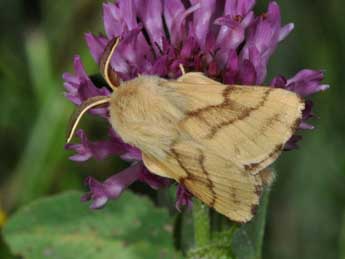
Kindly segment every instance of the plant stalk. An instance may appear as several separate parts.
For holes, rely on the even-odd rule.
[[[211,229],[210,227],[209,208],[199,200],[195,199],[193,203],[193,214],[194,234],[195,246],[197,247],[201,247],[209,244],[211,235],[210,234]]]

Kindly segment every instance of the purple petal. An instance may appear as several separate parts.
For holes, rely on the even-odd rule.
[[[168,186],[173,182],[169,179],[165,178],[159,176],[152,173],[142,164],[142,170],[140,175],[139,180],[146,183],[147,184],[153,189],[157,190]]]
[[[230,15],[233,17],[237,16],[238,15],[243,17],[249,13],[252,9],[254,7],[255,1],[256,0],[227,0],[225,5],[224,12],[226,15]]]
[[[286,151],[288,151],[296,149],[300,146],[298,146],[298,141],[299,143],[302,139],[302,136],[297,135],[293,135],[287,143],[285,144],[284,149]]]
[[[227,56],[230,50],[235,49],[242,43],[245,37],[245,27],[242,26],[240,22],[234,21],[232,17],[228,16],[223,17],[219,18],[215,21],[216,24],[221,25],[221,28],[216,41],[217,42],[217,46],[220,50],[217,54],[217,60],[220,64],[222,66],[226,64]]]
[[[72,150],[77,153],[69,158],[74,161],[81,162],[85,161],[91,158],[95,158],[97,160],[102,160],[110,156],[115,155],[119,156],[120,155],[125,155],[128,151],[127,145],[120,140],[115,138],[111,138],[107,140],[103,141],[93,142],[89,141],[84,131],[80,129],[75,134],[80,138],[81,144],[68,144],[64,147],[68,150]]]
[[[215,24],[221,25],[221,27],[217,37],[217,47],[220,48],[217,59],[218,57],[221,66],[225,64],[227,54],[230,50],[235,49],[244,41],[245,37],[245,31],[247,27],[251,24],[254,19],[254,14],[251,10],[256,1],[252,0],[244,0],[234,1],[226,1],[224,13],[226,15],[215,20]]]
[[[312,125],[303,121],[302,121],[299,126],[300,129],[307,130],[313,130],[315,127]]]
[[[172,44],[179,44],[183,39],[187,40],[191,38],[195,39],[196,38],[194,34],[192,33],[188,34],[187,30],[189,29],[189,28],[185,26],[186,20],[188,16],[192,14],[197,10],[200,8],[200,4],[195,4],[183,12],[176,13],[169,30],[170,34],[170,40]]]
[[[169,73],[172,73],[172,71],[169,71],[168,62],[168,56],[161,56],[161,57],[156,59],[156,60],[153,64],[152,68],[149,74],[157,75],[162,76],[163,76]]]
[[[137,161],[142,160],[142,155],[140,150],[134,147],[127,144],[126,151],[121,157],[122,159],[128,161]]]
[[[164,16],[166,24],[170,34],[174,34],[173,27],[173,25],[179,17],[185,12],[185,9],[183,3],[179,0],[167,0],[169,1],[164,1]]]
[[[112,38],[120,36],[125,32],[135,29],[138,25],[136,19],[136,14],[135,5],[133,0],[127,0],[125,1],[117,1],[117,3],[107,3],[103,5],[103,9],[104,23],[105,30],[108,36],[108,38]]]
[[[123,148],[123,152],[121,156],[121,158],[127,161],[138,161],[142,160],[141,151],[137,148],[124,142],[123,141],[117,133],[112,129],[111,129],[109,133],[110,137],[111,137],[112,141],[118,143]]]
[[[239,82],[244,85],[254,85],[257,81],[257,73],[255,68],[252,63],[248,60],[245,60],[240,66],[238,77]]]
[[[289,84],[296,81],[321,81],[324,79],[324,75],[322,71],[318,70],[315,70],[305,69],[300,71],[294,76],[294,77],[288,80],[288,84]]]
[[[286,89],[293,91],[301,95],[302,96],[308,96],[320,91],[323,91],[329,88],[329,85],[321,84],[322,79],[323,81],[324,75],[322,71],[321,71],[305,69],[299,72],[293,77],[288,80],[287,83]]]
[[[262,84],[266,76],[267,63],[268,63],[270,57],[276,48],[278,43],[282,40],[290,33],[293,28],[293,24],[289,24],[281,29],[281,23],[280,10],[278,4],[275,2],[270,2],[267,13],[257,18],[255,22],[249,27],[246,43],[241,52],[241,57],[243,60],[248,59],[253,63],[257,72],[257,84]],[[253,50],[258,53],[256,55],[252,55]],[[255,60],[251,59],[255,57]]]
[[[141,68],[148,66],[147,61],[151,59],[151,49],[142,32],[142,24],[138,23],[136,19],[137,15],[135,8],[136,4],[132,1],[119,1],[115,4],[104,4],[104,18],[106,31],[109,39],[113,39],[113,37],[121,36],[122,39],[115,53],[111,60],[111,66],[120,76],[124,80],[131,79],[139,73]]]
[[[91,177],[86,178],[85,183],[89,188],[89,192],[84,195],[80,200],[85,201],[91,200],[93,201],[90,208],[97,209],[102,208],[106,204],[108,200],[113,200],[118,198],[126,188],[134,182],[139,179],[140,175],[142,172],[143,168],[141,163],[137,163],[124,170],[123,171],[112,176],[102,183],[98,181]]]
[[[235,84],[237,80],[237,75],[239,68],[239,61],[237,53],[235,50],[230,50],[229,53],[229,55],[226,66],[226,69],[223,74],[223,82],[227,84]]]
[[[193,17],[193,28],[194,34],[201,48],[205,48],[206,39],[210,32],[210,27],[212,22],[211,18],[216,9],[217,5],[216,0],[204,0],[206,1],[191,0],[192,5],[200,4],[200,8],[195,11]]]
[[[185,41],[181,50],[180,55],[181,59],[187,59],[194,55],[199,46],[195,38],[191,37],[192,38],[189,38]]]
[[[187,207],[189,210],[192,206],[192,195],[184,186],[180,184],[177,188],[176,199],[176,203],[175,205],[177,210],[181,212],[182,208],[183,207]]]
[[[290,24],[285,25],[280,31],[278,39],[279,42],[283,41],[292,31],[294,28],[294,24],[292,23],[288,23]]]
[[[314,126],[306,122],[309,119],[315,117],[315,116],[312,111],[313,106],[313,102],[311,100],[307,100],[305,103],[305,109],[303,111],[301,124],[299,126],[300,129],[309,130],[315,129],[314,128]]]
[[[150,63],[152,59],[152,54],[150,48],[143,35],[141,31],[141,27],[139,27],[127,32],[122,35],[122,39],[119,44],[116,51],[113,55],[111,61],[111,65],[114,70],[118,73],[123,80],[128,80],[138,75],[138,73],[145,72],[150,69]]]
[[[276,77],[272,80],[272,81],[270,85],[276,87],[280,88],[284,88],[286,85],[287,81],[285,77],[280,75]]]
[[[313,106],[313,102],[311,100],[307,100],[305,103],[305,108],[303,112],[303,116],[302,118],[303,120],[307,120],[316,116],[314,114],[312,111]]]
[[[166,187],[171,184],[171,180],[150,173],[145,167],[142,162],[136,162],[130,167],[112,176],[106,180],[102,183],[91,177],[86,178],[85,181],[86,184],[89,188],[89,192],[84,195],[81,199],[83,201],[87,201],[91,200],[93,201],[90,208],[95,209],[101,208],[106,204],[108,200],[113,200],[118,198],[127,187],[133,183],[138,180],[142,181],[146,183],[155,189]]]
[[[104,4],[103,5],[103,14],[104,26],[106,33],[109,37],[116,37],[122,34],[122,33],[124,29],[124,24],[123,17],[121,14],[121,10],[118,8],[118,4],[110,3],[106,3]]]
[[[329,88],[329,85],[320,84],[324,77],[323,71],[318,70],[314,70],[304,69],[299,72],[293,77],[287,80],[283,76],[279,76],[273,79],[271,83],[272,86],[283,88],[295,92],[300,95],[305,97],[320,91],[323,91]]]
[[[272,86],[282,88],[295,92],[300,95],[307,96],[316,92],[327,89],[329,86],[322,85],[321,82],[323,80],[324,76],[322,71],[308,70],[303,70],[298,72],[295,76],[288,80],[282,76],[278,76],[273,79],[271,83]],[[298,129],[309,130],[314,129],[314,126],[308,123],[307,124],[307,120],[315,116],[312,111],[313,105],[312,101],[306,99],[305,105],[305,109],[303,110],[302,119]],[[286,145],[285,149],[289,150],[297,148],[297,142],[301,140],[301,136],[293,136]]]
[[[74,65],[75,75],[73,75],[66,73],[62,76],[65,81],[64,85],[67,92],[65,92],[65,96],[75,104],[79,105],[87,99],[95,96],[108,95],[111,93],[105,87],[101,88],[97,88],[92,82],[88,76],[84,68],[79,56],[75,56],[74,61]],[[90,113],[104,117],[107,117],[108,113],[108,108],[95,108],[90,110]]]
[[[281,21],[279,5],[275,2],[270,2],[267,13],[260,17],[256,27],[255,36],[256,41],[255,44],[256,48],[258,49],[260,53],[264,53],[266,51],[271,51],[271,48],[274,48],[277,43],[280,31],[280,27]]]
[[[162,20],[163,10],[162,2],[155,0],[143,0],[139,6],[138,4],[138,12],[139,16],[145,27],[145,28],[149,35],[151,43],[155,50],[157,54],[158,54],[163,45],[162,39],[166,37],[165,36]]]
[[[104,37],[98,36],[100,37],[95,36],[91,33],[86,33],[85,35],[85,39],[90,50],[92,56],[96,62],[98,64],[99,64],[101,57],[107,44],[108,40]]]

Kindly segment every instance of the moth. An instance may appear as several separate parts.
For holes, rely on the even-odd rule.
[[[154,174],[173,179],[187,188],[192,194],[210,207],[234,221],[243,223],[252,219],[259,203],[263,187],[271,181],[273,176],[271,171],[266,169],[280,156],[285,144],[298,128],[304,107],[304,101],[295,93],[282,89],[260,86],[225,85],[196,72],[185,73],[182,66],[183,75],[176,80],[168,80],[155,76],[141,75],[134,79],[122,83],[109,63],[119,42],[118,37],[108,44],[101,59],[100,66],[102,74],[114,92],[109,96],[99,96],[88,99],[78,108],[72,117],[68,138],[68,143],[74,134],[78,123],[85,112],[97,106],[108,104],[111,125],[124,141],[140,149],[145,166]]]

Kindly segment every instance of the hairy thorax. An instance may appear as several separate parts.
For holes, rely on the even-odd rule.
[[[170,145],[179,134],[179,131],[176,122],[181,120],[184,115],[180,108],[168,100],[169,90],[161,85],[166,81],[158,77],[150,76],[142,76],[124,83],[113,94],[109,108],[110,112],[110,120],[113,127],[124,141],[137,147],[143,151],[162,158],[168,150]]]

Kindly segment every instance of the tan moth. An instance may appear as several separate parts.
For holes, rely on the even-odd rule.
[[[196,197],[233,221],[246,222],[252,218],[258,205],[263,187],[272,180],[272,172],[266,168],[277,159],[286,143],[298,128],[305,102],[295,93],[282,89],[259,86],[224,85],[196,72],[185,73],[182,66],[183,75],[176,80],[169,80],[153,76],[143,75],[125,82],[120,82],[116,74],[111,68],[110,61],[120,39],[115,39],[108,44],[101,59],[100,66],[103,76],[113,90],[112,96],[99,96],[88,99],[78,108],[72,117],[67,141],[70,141],[83,114],[88,110],[100,105],[109,104],[110,124],[125,142],[139,148],[142,152],[143,162],[152,173],[173,179],[182,184]]]

